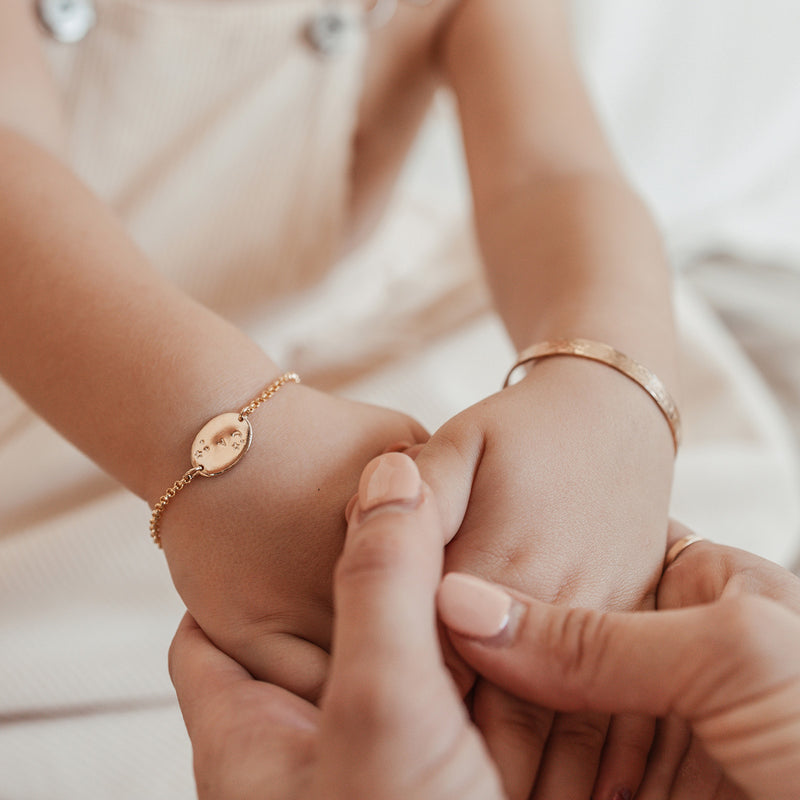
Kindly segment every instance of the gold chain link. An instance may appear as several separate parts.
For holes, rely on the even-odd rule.
[[[199,465],[192,467],[166,491],[152,509],[149,528],[151,539],[160,550],[162,546],[159,527],[161,518],[167,506],[172,499],[199,474],[203,472],[204,467]],[[262,404],[274,396],[283,385],[290,382],[300,383],[300,376],[293,372],[284,374],[270,384],[255,398],[241,409],[239,413],[239,419],[243,420],[252,413]]]
[[[240,419],[244,419],[261,405],[275,395],[280,388],[285,384],[289,382],[299,383],[300,379],[299,375],[295,373],[287,373],[281,376],[268,386],[254,399],[240,410],[239,415]]]
[[[203,467],[199,466],[190,468],[182,477],[171,486],[153,507],[150,522],[150,536],[156,546],[162,550],[159,528],[159,522],[162,514],[168,504],[176,495],[180,491],[187,485],[202,471]]]

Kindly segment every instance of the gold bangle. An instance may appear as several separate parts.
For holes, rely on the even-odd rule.
[[[513,374],[519,367],[544,358],[555,356],[574,356],[597,361],[613,368],[620,372],[644,389],[655,402],[669,425],[676,455],[681,441],[681,420],[677,405],[659,378],[647,368],[606,344],[583,339],[548,341],[536,344],[522,351],[506,377],[503,388],[507,387]]]
[[[149,525],[151,539],[158,548],[162,549],[159,526],[161,517],[170,501],[198,475],[212,477],[222,474],[234,466],[248,450],[252,441],[252,428],[247,417],[263,403],[270,399],[287,382],[300,383],[300,378],[296,373],[290,372],[282,375],[270,384],[256,397],[237,412],[227,412],[210,419],[201,429],[194,439],[191,449],[191,468],[171,486],[153,507]]]

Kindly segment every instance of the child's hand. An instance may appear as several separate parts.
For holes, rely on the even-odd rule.
[[[456,537],[447,548],[446,569],[472,573],[534,595],[538,600],[610,610],[651,608],[663,559],[673,455],[670,431],[655,403],[633,382],[603,365],[566,357],[541,362],[523,382],[492,396],[455,417],[431,438],[418,455],[420,471],[438,499],[448,535]],[[503,772],[509,798],[588,797],[611,800],[622,787],[635,793],[652,739],[654,722],[632,717],[609,719],[600,715],[554,714],[513,699],[484,680],[475,685],[474,716]],[[447,658],[465,692],[473,677],[451,652]]]
[[[175,585],[191,614],[210,639],[260,680],[270,681],[306,698],[317,700],[325,678],[331,637],[333,567],[341,551],[346,526],[344,508],[356,489],[362,468],[376,455],[399,442],[410,444],[427,440],[427,434],[414,420],[398,412],[335,398],[301,385],[283,389],[251,417],[255,437],[249,451],[230,472],[210,479],[198,478],[172,501],[162,521],[162,541]]]

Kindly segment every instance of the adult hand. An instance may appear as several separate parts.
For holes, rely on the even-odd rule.
[[[640,713],[684,720],[720,771],[715,778],[697,780],[697,771],[683,770],[665,786],[645,783],[635,797],[687,800],[749,797],[753,800],[792,800],[800,795],[800,580],[778,566],[736,549],[700,542],[685,550],[666,571],[659,590],[659,606],[678,610],[625,614],[553,607],[470,576],[447,575],[438,598],[439,612],[460,655],[486,678],[511,693],[535,703],[573,712]]]
[[[212,645],[188,615],[177,632],[170,654],[170,668],[194,750],[197,784],[201,800],[293,800],[301,798],[335,800],[491,800],[503,797],[498,775],[442,661],[435,619],[435,593],[441,577],[444,543],[436,507],[411,458],[394,452],[374,460],[364,471],[334,583],[336,615],[330,676],[319,708],[282,688],[255,680],[247,671]]]
[[[425,441],[427,434],[412,418],[391,410],[335,398],[302,385],[287,385],[253,415],[254,440],[249,452],[229,473],[209,479],[198,478],[172,501],[162,520],[162,540],[173,580],[191,615],[212,641],[256,677],[281,686],[307,699],[318,700],[326,675],[332,623],[332,574],[343,544],[346,524],[343,509],[356,489],[362,468],[374,457],[401,440],[405,443]]]
[[[417,463],[441,507],[447,536],[456,535],[447,549],[446,569],[467,572],[511,587],[549,603],[609,610],[652,609],[666,542],[667,510],[674,452],[669,429],[657,407],[635,383],[606,366],[575,358],[552,358],[539,363],[524,380],[461,413],[433,435],[417,456]],[[490,682],[478,680],[473,693],[473,716],[503,774],[507,793],[512,800],[593,797],[612,800],[621,785],[635,791],[643,775],[654,732],[654,720],[629,714],[610,719],[597,713],[557,714],[547,705],[536,706],[504,692]],[[458,659],[446,656],[465,693],[474,679]]]

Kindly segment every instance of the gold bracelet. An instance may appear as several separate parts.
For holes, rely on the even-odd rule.
[[[248,418],[260,405],[270,399],[287,382],[300,383],[300,377],[295,373],[289,372],[284,374],[268,385],[262,392],[239,411],[223,413],[209,420],[196,435],[191,448],[191,468],[171,486],[153,507],[150,522],[150,535],[157,548],[162,549],[159,527],[161,517],[170,501],[198,475],[213,477],[221,474],[232,468],[249,449],[252,439],[252,428]]]
[[[555,356],[574,356],[597,361],[613,368],[625,375],[645,390],[655,402],[669,425],[676,455],[681,441],[681,420],[677,405],[659,378],[647,368],[606,344],[583,339],[548,341],[536,344],[522,351],[506,377],[503,388],[507,387],[513,374],[519,367],[540,359]]]

